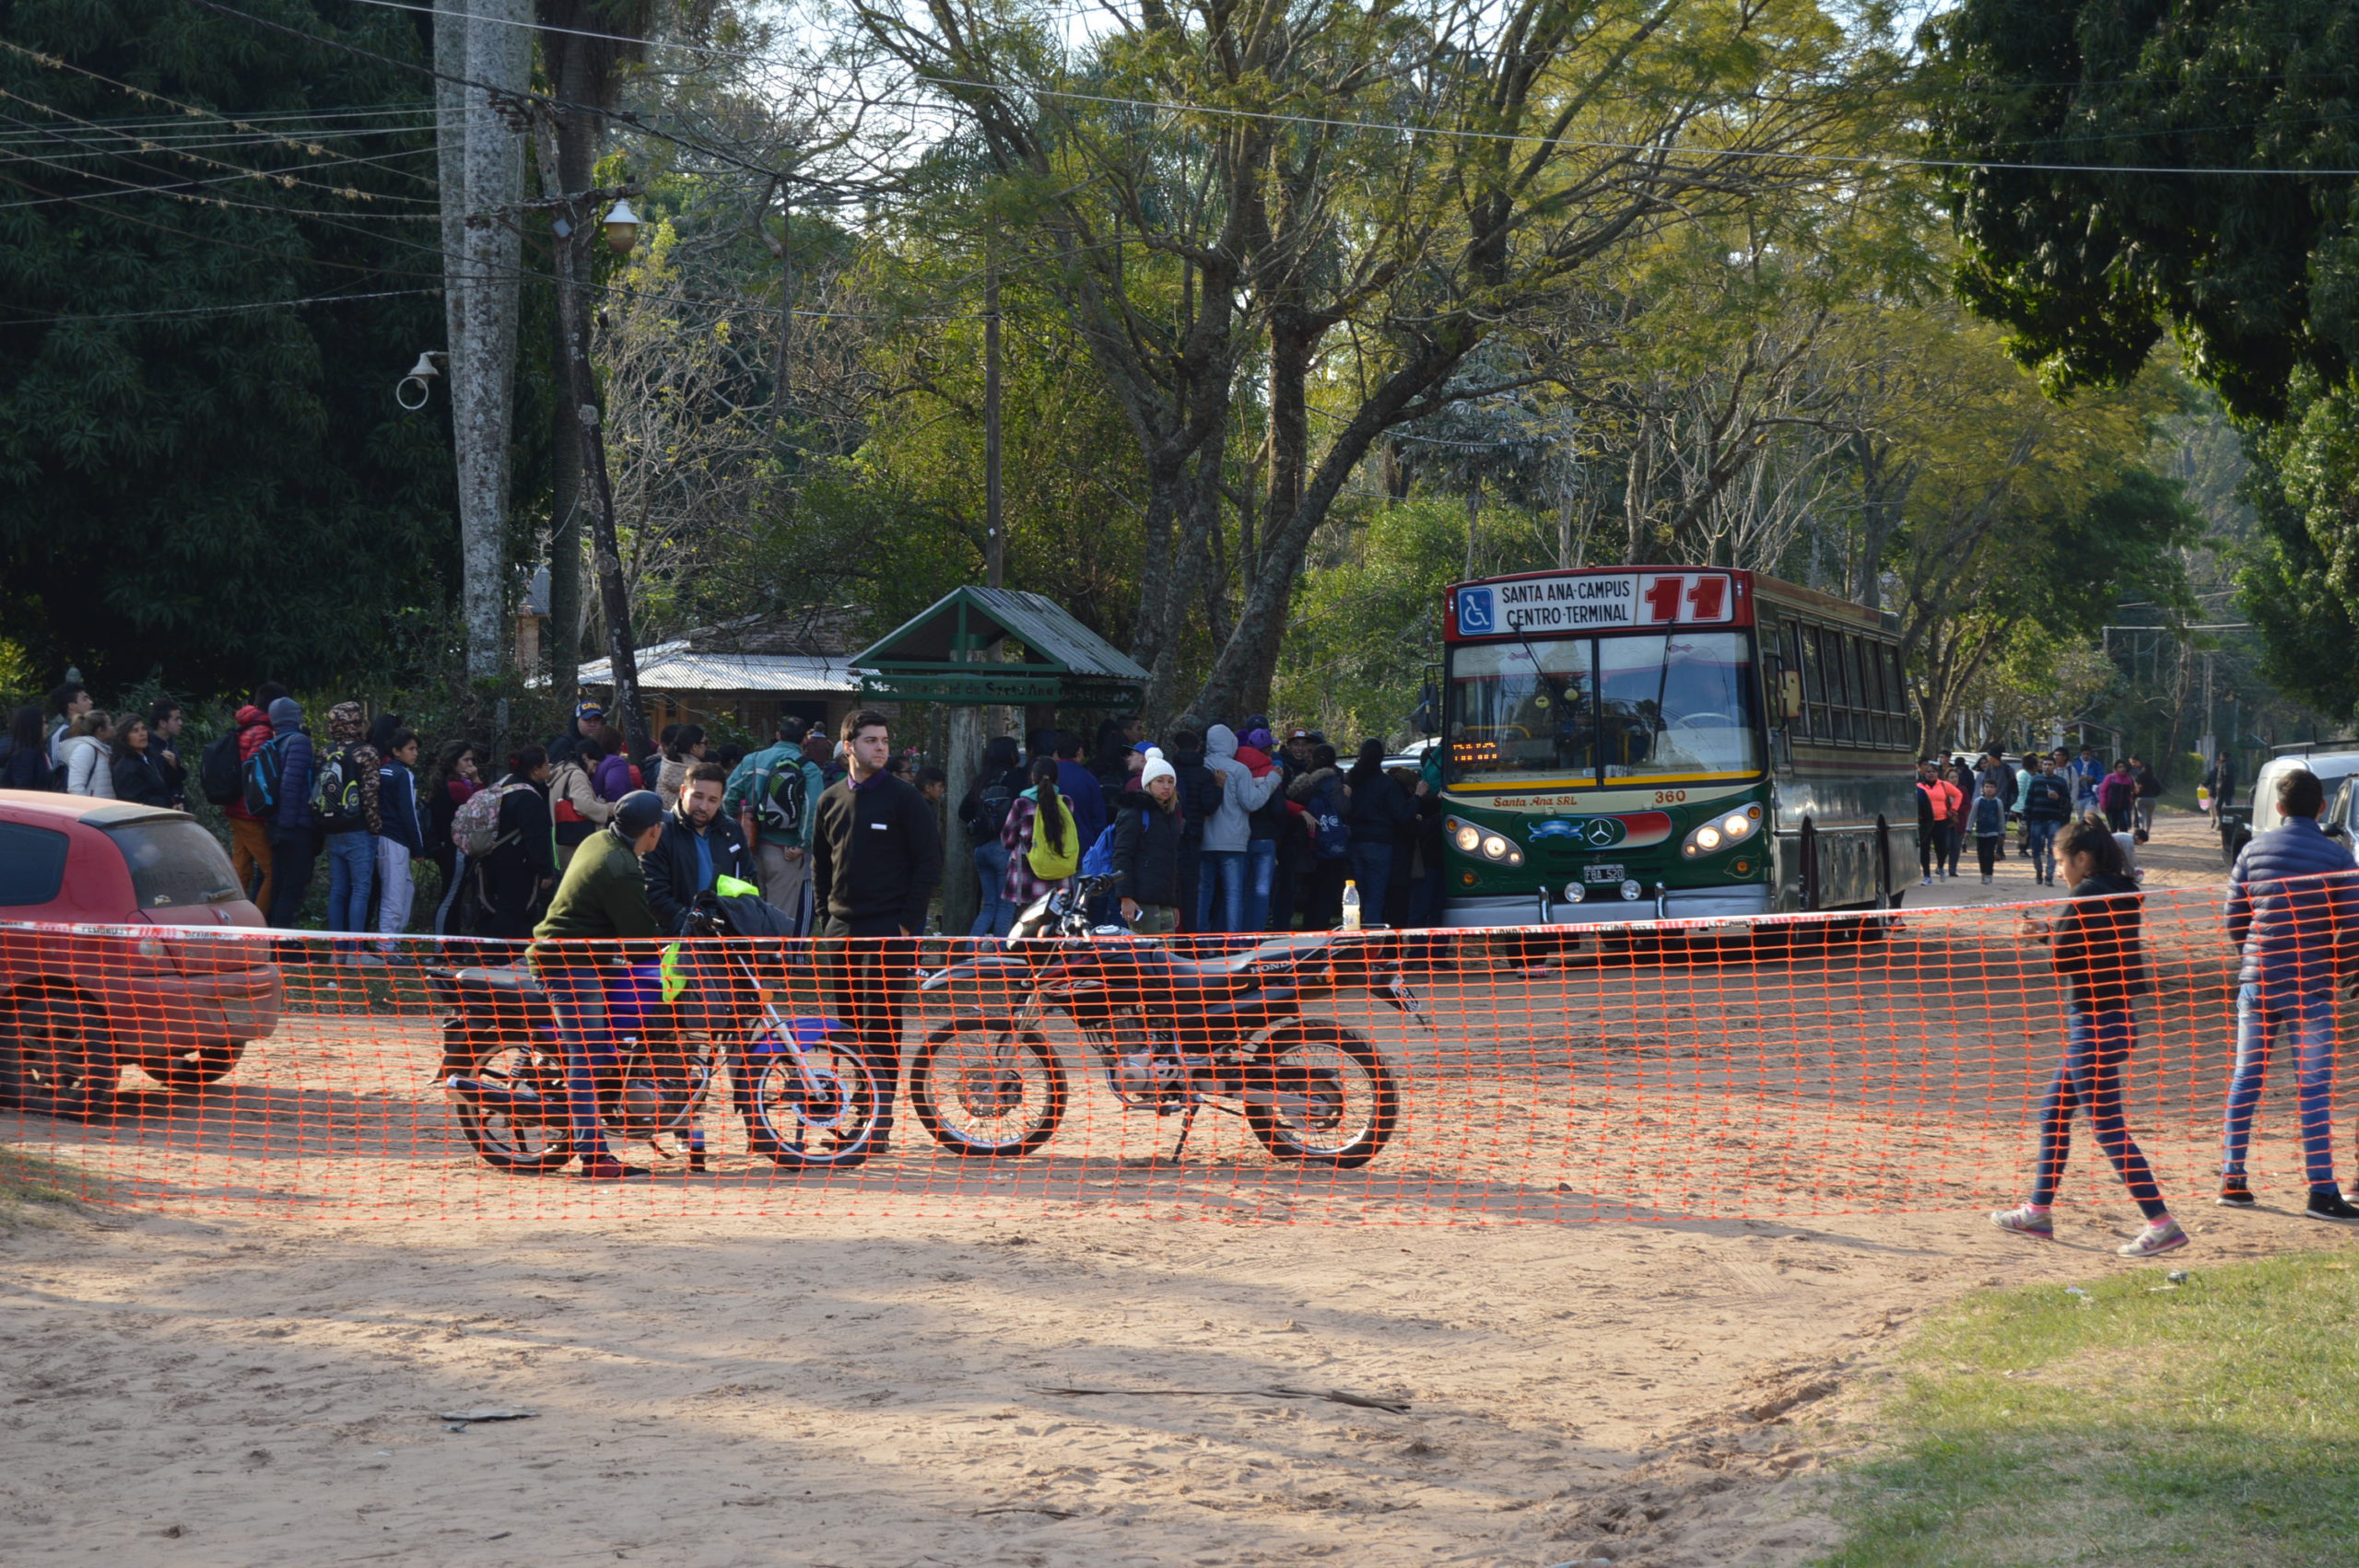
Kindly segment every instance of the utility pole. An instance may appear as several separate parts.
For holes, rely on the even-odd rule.
[[[507,664],[505,556],[510,484],[510,454],[522,254],[521,234],[511,225],[472,219],[513,206],[522,189],[522,107],[528,76],[531,19],[526,0],[446,0],[437,8],[438,24],[463,11],[462,76],[476,85],[458,88],[459,124],[440,126],[444,164],[452,135],[458,135],[463,179],[459,191],[442,193],[446,212],[455,200],[463,217],[455,270],[447,252],[445,286],[458,297],[450,360],[467,671],[471,680],[496,677]],[[438,94],[438,111],[447,113],[452,105]],[[446,54],[438,38],[438,61]]]
[[[995,266],[987,273],[985,307],[985,408],[984,413],[986,538],[986,581],[993,589],[1004,586],[1004,544],[1002,483],[1001,323],[998,275]]]
[[[619,726],[632,753],[644,754],[648,737],[640,690],[627,585],[622,572],[613,497],[604,448],[603,419],[589,358],[583,282],[579,274],[576,246],[569,242],[581,224],[594,224],[608,205],[642,193],[636,184],[548,195],[538,201],[514,204],[506,214],[482,214],[470,221],[489,224],[525,211],[546,210],[555,214],[557,289],[562,352],[560,402],[572,415],[581,470],[581,504],[588,519],[614,688],[612,709],[619,709]],[[616,243],[627,247],[630,234]]]

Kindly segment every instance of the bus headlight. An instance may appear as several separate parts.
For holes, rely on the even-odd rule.
[[[1525,860],[1521,849],[1499,833],[1451,817],[1445,820],[1445,831],[1461,852],[1509,867],[1520,867]]]
[[[1762,814],[1759,805],[1752,805],[1740,812],[1731,812],[1697,826],[1690,831],[1683,844],[1682,852],[1687,859],[1711,854],[1749,839],[1759,830]]]

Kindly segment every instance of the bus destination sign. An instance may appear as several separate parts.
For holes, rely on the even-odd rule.
[[[1453,635],[1461,638],[1514,635],[1559,635],[1673,626],[1727,625],[1737,621],[1737,598],[1730,574],[1723,572],[1650,573],[1602,572],[1529,577],[1461,587],[1454,594]]]

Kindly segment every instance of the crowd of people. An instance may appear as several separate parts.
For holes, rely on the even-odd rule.
[[[2154,767],[2134,756],[2124,756],[2107,767],[2085,743],[2076,755],[2060,745],[2047,753],[2027,748],[2019,766],[2010,766],[1995,746],[1974,758],[1920,761],[1916,783],[1921,885],[1958,878],[1965,848],[1971,840],[1982,884],[1994,883],[1998,862],[2007,858],[2011,822],[2016,825],[2016,854],[2031,863],[2036,885],[2055,885],[2058,864],[2055,838],[2067,824],[2085,814],[2099,814],[2110,829],[2146,842],[2164,784]]]
[[[1035,733],[1028,753],[1008,735],[989,742],[957,812],[979,882],[980,906],[968,935],[1004,935],[1022,907],[1075,874],[1101,844],[1104,871],[1120,876],[1121,911],[1141,931],[1253,933],[1335,926],[1350,884],[1370,925],[1432,926],[1440,905],[1441,796],[1432,764],[1390,764],[1383,743],[1367,739],[1347,764],[1320,731],[1294,728],[1281,744],[1264,717],[1174,730],[1153,741],[1133,715],[1108,720],[1086,762],[1082,738],[1070,731]]]

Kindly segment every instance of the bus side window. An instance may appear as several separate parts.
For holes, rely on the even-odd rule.
[[[1804,734],[1816,739],[1828,738],[1823,670],[1820,665],[1818,643],[1813,627],[1801,626],[1794,629],[1801,654],[1799,665],[1803,673],[1806,719],[1802,728]]]
[[[1855,739],[1863,744],[1881,742],[1883,738],[1875,711],[1879,707],[1871,675],[1872,665],[1869,647],[1864,638],[1852,635],[1844,637],[1847,668],[1850,675],[1855,720]]]
[[[1850,696],[1845,665],[1844,638],[1838,630],[1822,627],[1818,634],[1822,646],[1822,666],[1825,673],[1832,738],[1848,742],[1853,738],[1849,709]]]
[[[1899,649],[1895,645],[1886,645],[1882,650],[1892,694],[1892,707],[1895,716],[1895,743],[1903,745],[1911,745],[1910,702],[1900,662]]]
[[[1870,705],[1875,711],[1875,741],[1882,745],[1892,745],[1896,739],[1894,696],[1888,684],[1884,645],[1877,641],[1862,639],[1861,654],[1872,694]]]

